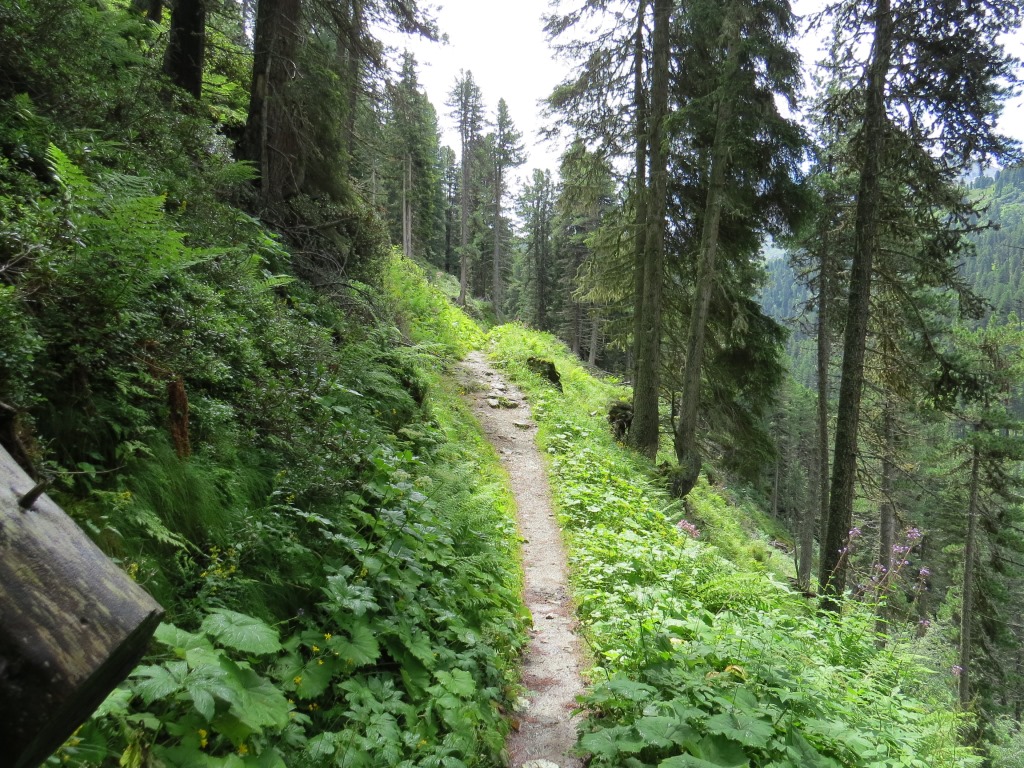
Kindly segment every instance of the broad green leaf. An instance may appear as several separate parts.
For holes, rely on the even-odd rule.
[[[306,699],[316,698],[326,690],[337,668],[335,660],[327,660],[311,659],[296,677],[299,681],[296,685],[296,692],[299,697]]]
[[[616,678],[605,683],[594,693],[599,696],[603,689],[609,691],[619,698],[623,698],[632,701],[643,701],[650,698],[656,691],[653,687],[631,680],[624,678]]]
[[[242,695],[238,704],[232,706],[232,711],[240,721],[256,730],[266,726],[283,727],[287,724],[291,707],[284,695],[267,680],[248,668],[236,666],[235,677]]]
[[[743,713],[720,713],[709,718],[706,722],[706,728],[710,733],[722,735],[746,745],[757,747],[765,747],[774,734],[774,727],[770,723]]]
[[[476,693],[476,683],[470,673],[460,669],[455,669],[450,673],[442,670],[435,673],[435,676],[442,686],[449,692],[457,696],[464,698],[470,698]]]
[[[202,631],[217,640],[221,645],[247,653],[260,655],[277,652],[282,648],[277,631],[258,618],[224,609],[219,609],[210,613],[204,620],[201,627]]]
[[[380,649],[373,630],[364,621],[355,623],[350,629],[348,640],[339,634],[332,638],[328,645],[331,650],[337,653],[339,658],[356,666],[373,663],[380,657]],[[421,635],[418,639],[424,644],[428,655],[432,656],[428,637]]]
[[[658,765],[658,768],[723,768],[722,764],[701,759],[688,754],[671,757],[661,761]],[[741,766],[747,766],[749,762],[743,762]]]
[[[211,648],[209,641],[202,635],[193,634],[168,623],[161,623],[157,628],[153,637],[160,643],[170,648],[180,657],[184,657],[188,650],[205,647]]]
[[[215,711],[215,701],[210,691],[199,682],[193,681],[186,681],[186,691],[192,700],[193,704],[198,712],[208,721],[214,717]]]
[[[746,768],[749,764],[750,760],[749,756],[739,743],[731,739],[720,736],[705,736],[698,745],[702,757],[717,765],[727,768]]]
[[[131,701],[134,696],[133,692],[127,688],[123,684],[111,692],[96,710],[93,717],[101,717],[110,715],[117,716],[124,715],[128,713]]]
[[[643,743],[638,741],[633,737],[626,738],[629,734],[631,729],[623,726],[612,727],[585,734],[579,739],[579,747],[589,753],[611,760],[615,758],[623,752],[636,752],[643,748]]]
[[[651,745],[663,748],[673,745],[681,745],[697,737],[697,732],[687,724],[674,717],[662,716],[649,716],[638,719],[633,726],[644,740]]]
[[[803,736],[799,731],[791,730],[786,735],[786,752],[798,765],[810,768],[817,768],[826,766],[825,758]]]
[[[135,691],[147,705],[156,700],[163,699],[181,690],[187,671],[187,666],[182,662],[172,662],[162,666],[151,665],[137,668],[131,677],[139,681],[134,684]]]

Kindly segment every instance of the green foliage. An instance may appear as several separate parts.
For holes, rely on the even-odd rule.
[[[140,512],[157,502],[142,488],[160,486],[176,471],[193,478],[171,491],[170,500],[186,505],[185,488],[201,489],[232,456],[228,451],[184,462],[161,448],[136,463],[124,480],[137,491],[98,496],[124,521],[150,527],[150,542],[132,539],[141,550],[132,572],[145,576],[149,567],[162,567],[176,585],[163,596],[175,620],[157,635],[169,654],[152,656],[60,753],[71,764],[94,765],[118,756],[128,766],[154,759],[169,765],[353,764],[354,755],[387,755],[389,765],[491,765],[503,749],[505,724],[496,705],[512,692],[512,663],[523,640],[524,612],[520,604],[512,505],[496,459],[456,396],[419,357],[368,349],[356,343],[335,351],[339,362],[357,354],[360,370],[315,403],[307,417],[328,421],[348,439],[346,453],[334,456],[326,445],[313,470],[299,463],[268,478],[271,467],[257,467],[250,483],[222,469],[218,479],[225,492],[221,520],[211,511],[209,536],[188,526],[175,508],[161,508],[157,516]],[[414,412],[396,433],[392,405],[414,401],[396,375],[420,375],[415,387],[431,391],[433,420]],[[272,445],[263,448],[264,462],[282,456]],[[192,515],[215,502],[210,498],[191,511]],[[431,292],[424,283],[415,287],[422,296]],[[170,567],[165,548],[177,551]]]
[[[406,336],[413,342],[441,356],[459,360],[470,351],[482,345],[483,335],[474,321],[452,304],[438,288],[429,282],[427,269],[396,254],[392,257],[386,279],[387,290],[399,309],[399,324]],[[444,276],[431,269],[435,274],[435,279],[445,280]]]
[[[964,720],[954,713],[949,688],[929,682],[934,673],[921,664],[915,640],[893,641],[887,649],[877,647],[872,613],[866,607],[853,605],[843,617],[822,616],[775,577],[785,574],[783,562],[756,556],[749,546],[749,513],[703,482],[689,496],[685,512],[647,477],[650,470],[613,440],[604,419],[606,405],[622,393],[614,383],[594,380],[549,336],[506,325],[491,332],[493,354],[529,392],[539,426],[538,443],[549,453],[559,519],[566,531],[577,608],[595,663],[591,676],[595,685],[583,702],[588,716],[578,745],[595,766],[835,766],[976,765],[981,761],[958,742],[957,729]],[[557,394],[527,369],[525,358],[540,355],[554,359],[563,379],[565,394]]]

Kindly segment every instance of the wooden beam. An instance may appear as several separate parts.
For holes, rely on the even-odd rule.
[[[57,749],[139,662],[163,614],[162,608],[118,567],[87,536],[18,465],[5,450],[0,448],[0,744],[4,744],[3,764],[15,768],[35,768]]]

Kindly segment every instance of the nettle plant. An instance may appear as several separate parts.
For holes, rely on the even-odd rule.
[[[467,766],[492,764],[503,749],[505,726],[499,707],[511,692],[510,662],[522,643],[522,618],[515,581],[505,575],[506,564],[479,518],[445,509],[431,496],[443,491],[413,454],[381,448],[370,460],[361,484],[333,505],[306,505],[285,487],[276,490],[266,510],[258,511],[261,551],[242,535],[235,556],[213,551],[201,579],[214,578],[231,594],[230,581],[251,579],[265,568],[269,551],[285,554],[293,569],[285,572],[310,584],[311,592],[299,600],[295,614],[276,624],[229,608],[204,606],[195,631],[164,623],[155,635],[157,648],[52,761],[95,766],[115,760],[130,768],[158,763],[168,766],[379,766]]]

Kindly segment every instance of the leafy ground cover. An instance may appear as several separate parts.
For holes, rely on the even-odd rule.
[[[894,638],[884,648],[877,645],[871,606],[853,605],[838,619],[817,614],[815,607],[786,586],[787,563],[752,533],[748,503],[702,481],[683,506],[669,502],[651,469],[614,441],[604,420],[609,404],[625,394],[614,382],[595,379],[552,337],[504,325],[491,331],[489,352],[529,393],[540,428],[538,442],[549,455],[559,519],[566,532],[574,589],[580,617],[593,654],[592,690],[583,703],[588,719],[578,747],[594,756],[592,765],[676,768],[718,766],[954,766],[979,764],[980,760],[959,744],[949,672],[937,672],[946,660],[925,658],[927,643],[910,637]],[[531,372],[526,360],[534,355],[554,360],[562,376],[564,395]]]
[[[192,349],[203,356],[186,374],[191,404],[191,456],[180,456],[160,425],[159,388],[145,380],[105,405],[134,440],[111,450],[125,465],[107,473],[101,444],[76,463],[77,474],[65,474],[60,496],[65,506],[169,611],[148,658],[50,762],[75,765],[256,766],[480,766],[500,764],[507,725],[501,712],[515,689],[515,660],[525,637],[513,504],[496,457],[443,374],[444,362],[480,337],[473,322],[438,298],[411,264],[389,265],[392,309],[410,322],[414,342],[350,306],[342,308],[283,279],[269,281],[259,267],[233,272],[229,291],[211,295],[178,266],[153,265],[157,281],[178,274],[184,313],[205,313],[195,333],[219,333],[217,348],[197,341]],[[85,208],[79,235],[88,247],[105,228],[122,226],[103,205],[75,195],[71,204]],[[124,299],[146,328],[160,330],[166,302],[140,302],[129,286]],[[50,360],[48,316],[43,313],[18,327],[39,339],[38,357]],[[64,158],[70,183],[89,192],[92,183]],[[24,395],[45,405],[53,399],[30,378]],[[77,354],[98,354],[99,336],[75,349]],[[224,306],[241,293],[248,301]]]

